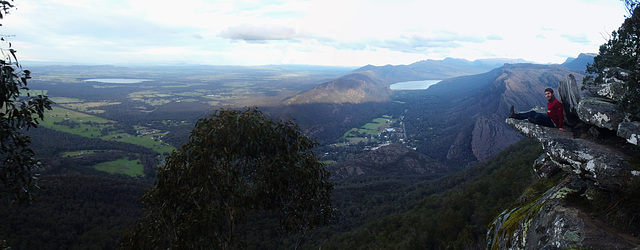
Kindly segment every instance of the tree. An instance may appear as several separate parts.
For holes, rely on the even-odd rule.
[[[619,67],[629,71],[630,75],[627,84],[627,91],[620,102],[621,107],[635,119],[640,119],[640,44],[640,10],[638,1],[632,0],[625,0],[625,4],[630,16],[626,18],[622,25],[618,29],[617,31],[613,31],[609,40],[599,48],[599,54],[595,56],[593,64],[587,65],[587,73],[593,74],[597,74],[594,83],[602,83],[603,75],[603,69],[611,67]]]
[[[22,69],[15,54],[16,52],[2,36],[1,41],[8,44],[8,48],[0,48],[1,57],[0,62],[0,184],[0,194],[12,194],[16,200],[31,200],[31,194],[30,190],[34,185],[35,178],[32,174],[32,169],[37,168],[40,164],[34,157],[34,152],[29,148],[30,138],[22,133],[25,129],[37,127],[38,119],[43,120],[45,109],[51,109],[51,102],[46,95],[31,95],[27,86],[27,80],[30,72]],[[13,8],[12,1],[0,1],[0,19]]]
[[[248,230],[247,223],[261,217],[278,218],[280,229],[297,232],[306,231],[327,221],[333,213],[330,194],[334,186],[328,181],[329,173],[311,149],[318,143],[301,134],[297,125],[290,121],[275,122],[267,118],[257,109],[238,111],[223,108],[207,118],[200,119],[191,133],[189,142],[166,158],[166,164],[157,170],[158,179],[154,187],[142,197],[146,212],[139,222],[127,231],[121,243],[121,247],[132,248],[166,247],[191,249],[206,248],[235,248],[243,245],[236,233]]]

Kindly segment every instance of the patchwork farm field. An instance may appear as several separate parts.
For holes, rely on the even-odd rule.
[[[141,133],[134,135],[125,132],[121,125],[114,121],[64,108],[58,107],[54,107],[45,113],[46,118],[41,123],[41,125],[55,130],[92,138],[99,138],[105,140],[115,140],[138,145],[153,149],[160,154],[168,153],[176,148],[163,142],[161,139],[166,133],[140,126],[134,128]]]

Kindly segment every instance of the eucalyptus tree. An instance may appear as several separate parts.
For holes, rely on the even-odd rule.
[[[0,40],[5,47],[0,47],[0,185],[0,194],[10,194],[17,200],[31,200],[31,194],[30,189],[34,187],[36,179],[32,173],[33,169],[39,167],[40,163],[34,158],[35,154],[30,148],[30,137],[25,135],[24,131],[38,126],[39,121],[44,118],[45,109],[51,109],[51,102],[46,95],[32,95],[27,86],[27,81],[30,77],[28,70],[23,70],[17,59],[15,50],[11,48],[11,44],[3,36]],[[0,1],[0,20],[14,8],[13,1]]]
[[[278,219],[273,226],[284,231],[303,232],[328,221],[333,212],[330,195],[333,185],[328,181],[329,172],[312,151],[317,142],[303,135],[296,124],[290,121],[272,121],[256,108],[240,111],[221,109],[210,116],[199,120],[190,134],[189,142],[168,156],[165,164],[156,171],[158,179],[153,188],[143,196],[146,211],[140,220],[126,232],[121,244],[123,248],[160,248],[196,249],[205,248],[224,249],[241,247],[243,242],[239,235],[245,235],[247,230],[253,230],[249,224],[260,219]]]

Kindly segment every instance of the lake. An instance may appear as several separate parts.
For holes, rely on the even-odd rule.
[[[428,88],[428,87],[441,81],[442,80],[424,80],[422,81],[413,81],[401,82],[390,85],[390,89],[393,90],[423,90]]]
[[[83,81],[88,82],[98,82],[105,83],[124,84],[130,84],[139,83],[147,81],[151,81],[153,80],[145,79],[134,79],[114,78],[110,78],[108,79],[88,79]]]

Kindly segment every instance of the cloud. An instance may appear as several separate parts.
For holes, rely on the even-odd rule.
[[[561,37],[566,38],[569,42],[582,44],[586,45],[591,44],[591,41],[589,40],[587,35],[583,33],[579,34],[565,34],[561,35]]]
[[[428,50],[433,49],[449,49],[462,47],[464,43],[481,43],[487,40],[480,37],[458,34],[453,32],[442,31],[427,35],[417,34],[405,35],[397,39],[391,39],[385,40],[377,46],[395,51],[398,51],[408,53],[424,53]]]
[[[492,35],[489,35],[485,38],[488,40],[504,40],[501,36],[494,34],[490,34]]]
[[[219,35],[220,37],[233,40],[243,40],[249,42],[255,42],[277,40],[291,40],[296,39],[298,35],[295,30],[295,29],[287,27],[279,26],[256,26],[249,24],[242,24],[242,25],[226,28],[228,29],[222,31]]]

